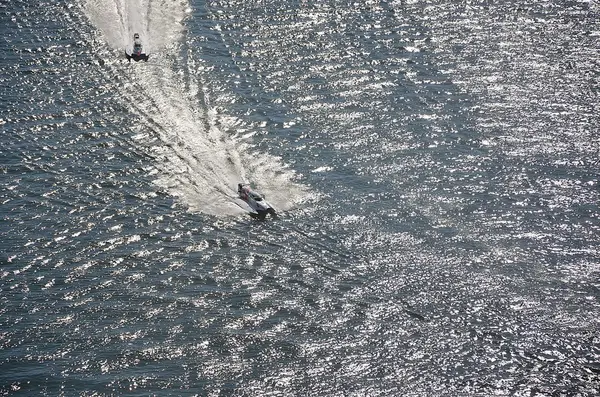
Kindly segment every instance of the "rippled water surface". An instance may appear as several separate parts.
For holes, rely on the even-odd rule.
[[[1,254],[0,261],[0,395],[399,396],[592,396],[600,395],[600,108],[600,6],[597,1],[502,1],[132,0],[0,1]],[[232,200],[239,181],[251,182],[280,211],[278,220],[254,221]],[[128,63],[123,54],[137,31],[151,57],[148,62]]]

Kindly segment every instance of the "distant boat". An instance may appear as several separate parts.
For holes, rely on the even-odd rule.
[[[143,47],[139,34],[135,32],[134,37],[134,41],[133,48],[130,52],[130,49],[126,49],[125,54],[130,63],[132,59],[137,62],[138,61],[143,60],[146,62],[148,61],[149,55],[145,53]]]

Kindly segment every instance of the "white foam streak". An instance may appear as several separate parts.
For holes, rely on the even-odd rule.
[[[155,154],[161,173],[157,183],[179,197],[193,210],[215,215],[236,214],[244,211],[231,199],[236,196],[235,187],[241,181],[251,181],[256,189],[261,191],[278,210],[286,210],[292,207],[294,200],[300,198],[304,191],[302,187],[292,182],[294,175],[282,165],[278,158],[264,153],[254,153],[247,144],[230,136],[227,131],[234,131],[239,123],[236,119],[222,117],[211,108],[204,109],[190,106],[194,99],[193,92],[198,91],[191,81],[188,94],[182,93],[184,84],[174,72],[165,68],[158,74],[154,68],[135,68],[138,81],[136,86],[143,86],[154,101],[144,102],[138,105],[142,112],[151,116],[154,122],[162,127],[156,130],[164,145],[154,148]]]
[[[183,21],[190,6],[186,0],[175,1],[155,0],[85,0],[84,11],[92,23],[98,28],[107,44],[111,47],[117,49],[123,49],[130,45],[134,33],[139,33],[148,52],[161,51],[180,40],[184,26]]]

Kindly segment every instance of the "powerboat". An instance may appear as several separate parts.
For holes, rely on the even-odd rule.
[[[148,61],[149,55],[145,53],[139,34],[135,32],[134,37],[134,43],[132,49],[126,49],[125,54],[130,63],[132,59],[137,62],[141,60]]]
[[[239,199],[245,202],[249,208],[247,210],[253,218],[264,220],[268,214],[273,217],[277,217],[277,214],[275,210],[265,199],[262,195],[251,189],[250,185],[248,184],[239,183],[237,191]]]

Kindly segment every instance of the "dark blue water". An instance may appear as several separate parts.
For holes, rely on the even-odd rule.
[[[395,396],[594,396],[600,394],[600,231],[599,149],[600,7],[596,1],[241,1],[78,0],[33,2],[20,0],[0,2],[0,154],[2,219],[0,231],[0,395]],[[234,201],[236,183],[249,182],[280,211],[279,220],[253,221]],[[148,62],[128,63],[123,53],[138,32],[150,57]]]

